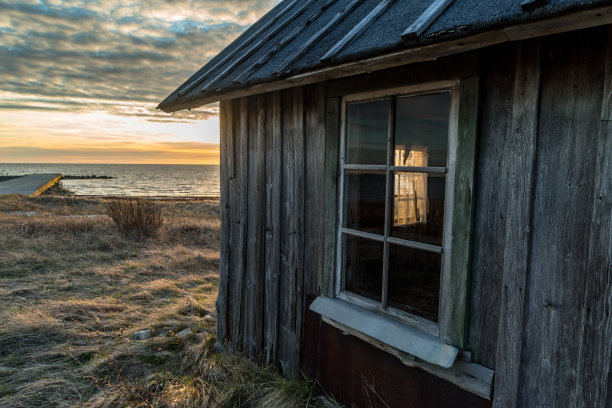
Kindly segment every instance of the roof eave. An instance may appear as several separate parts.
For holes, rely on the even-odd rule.
[[[191,109],[214,102],[268,92],[376,71],[414,63],[435,60],[439,58],[474,50],[509,41],[516,41],[604,25],[612,24],[612,5],[575,12],[544,20],[505,27],[451,40],[407,49],[293,75],[274,81],[251,85],[243,88],[228,89],[217,92],[205,92],[185,98],[178,99],[176,94],[172,94],[157,107],[162,110],[169,113],[185,109]]]

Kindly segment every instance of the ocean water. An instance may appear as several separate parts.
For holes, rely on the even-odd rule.
[[[81,176],[110,176],[114,179],[68,180],[62,180],[63,185],[78,195],[148,196],[175,197],[202,196],[208,197],[219,196],[220,192],[220,182],[219,165],[178,165],[126,164],[0,164],[0,175],[19,175],[49,173],[59,173],[64,175]]]

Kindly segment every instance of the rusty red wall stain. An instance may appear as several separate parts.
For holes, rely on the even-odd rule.
[[[326,392],[348,407],[381,408],[390,407],[413,408],[434,407],[472,408],[491,407],[491,402],[477,396],[420,369],[407,367],[397,358],[366,343],[352,336],[346,335],[321,320],[319,315],[307,309],[305,318],[304,339],[302,354],[302,369],[309,377],[317,380]]]

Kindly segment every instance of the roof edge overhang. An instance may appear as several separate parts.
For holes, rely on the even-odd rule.
[[[210,92],[176,102],[166,99],[157,107],[163,111],[169,113],[185,109],[191,109],[215,102],[274,91],[335,79],[377,71],[414,63],[429,61],[506,42],[523,40],[571,31],[612,24],[612,6],[605,6],[571,13],[539,21],[510,26],[452,40],[403,50],[306,72],[284,78],[279,80],[252,85],[248,87]]]

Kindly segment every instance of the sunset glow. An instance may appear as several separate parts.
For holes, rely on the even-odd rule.
[[[157,104],[211,58],[279,1],[275,0],[243,0],[220,3],[214,0],[133,1],[45,0],[11,0],[0,3],[0,163],[153,163],[210,164],[219,163],[219,133],[218,106],[212,105],[172,115],[156,110]]]

